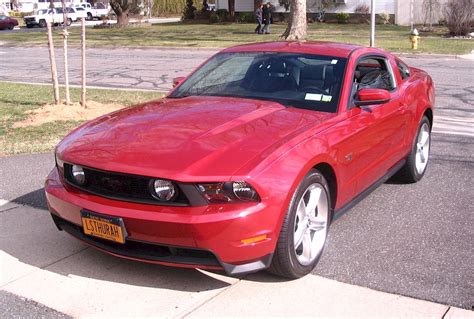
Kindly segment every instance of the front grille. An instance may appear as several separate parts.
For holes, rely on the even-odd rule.
[[[190,204],[179,185],[175,183],[175,187],[178,189],[176,198],[169,202],[163,202],[159,201],[152,196],[150,190],[150,185],[155,178],[105,171],[84,167],[83,166],[86,182],[84,185],[79,185],[72,176],[72,165],[65,162],[64,169],[65,179],[69,184],[86,192],[112,199],[135,202],[149,204],[179,206],[186,206]]]
[[[200,266],[205,266],[215,268],[222,268],[214,254],[206,250],[195,249],[191,248],[174,247],[140,242],[126,239],[125,244],[121,244],[86,235],[83,232],[81,227],[69,222],[54,214],[51,214],[56,225],[60,229],[65,231],[71,235],[91,245],[117,255],[149,261],[163,262],[181,264]]]

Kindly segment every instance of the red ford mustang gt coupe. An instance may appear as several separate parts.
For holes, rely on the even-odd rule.
[[[244,45],[228,48],[213,56],[185,79],[176,79],[175,87],[164,99],[131,107],[100,117],[81,126],[68,135],[56,148],[56,166],[47,178],[45,187],[49,209],[58,228],[96,248],[124,258],[166,265],[207,269],[222,269],[231,274],[247,273],[265,269],[282,276],[296,278],[309,273],[315,266],[322,252],[330,223],[372,190],[396,173],[407,182],[417,182],[424,175],[428,162],[434,102],[434,87],[430,76],[422,70],[408,66],[398,58],[381,50],[340,43],[314,42],[274,42]]]

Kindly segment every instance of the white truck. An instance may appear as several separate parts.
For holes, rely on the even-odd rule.
[[[38,26],[43,28],[46,27],[47,22],[49,22],[53,25],[63,24],[64,20],[63,11],[61,8],[52,8],[48,9],[41,9],[36,12],[36,14],[24,17],[24,21],[28,29],[29,28],[33,28],[34,26]],[[67,17],[66,24],[69,26],[72,22],[71,17]]]
[[[92,20],[96,18],[100,19],[103,17],[107,17],[109,13],[109,8],[105,5],[99,2],[93,7],[90,3],[84,2],[81,3],[74,6],[77,8],[78,7],[84,8],[86,12],[88,20]]]

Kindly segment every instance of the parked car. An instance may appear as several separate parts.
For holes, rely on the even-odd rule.
[[[297,278],[312,272],[322,253],[330,223],[395,173],[398,179],[409,183],[420,181],[428,165],[435,98],[433,81],[426,72],[409,66],[396,56],[381,50],[348,44],[321,42],[272,42],[229,47],[212,57],[185,79],[176,79],[174,88],[164,99],[139,105],[102,116],[79,127],[61,141],[55,151],[56,166],[47,177],[45,188],[48,206],[57,227],[98,249],[120,257],[165,265],[211,269],[223,269],[230,274],[246,273],[266,269],[280,276]]]
[[[97,2],[93,8],[90,3],[84,2],[75,6],[75,8],[82,7],[86,11],[87,17],[88,20],[92,20],[96,18],[99,19],[103,17],[107,17],[109,13],[109,10],[106,5]]]
[[[54,25],[62,24],[64,21],[64,17],[62,8],[51,8],[49,9],[42,9],[38,10],[36,14],[24,17],[24,21],[27,27],[27,28],[31,28],[37,26],[44,28],[48,21]],[[68,15],[66,22],[68,26],[72,24],[72,18]]]
[[[15,19],[5,15],[0,15],[0,30],[2,29],[6,29],[13,30],[15,26],[19,25],[18,24],[18,21]]]
[[[70,9],[74,10],[77,18],[78,20],[82,18],[88,19],[87,12],[84,8],[79,6],[80,7],[71,7]]]

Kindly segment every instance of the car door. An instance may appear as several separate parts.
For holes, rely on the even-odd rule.
[[[354,131],[351,138],[352,155],[356,170],[356,193],[360,193],[369,187],[386,174],[399,160],[394,154],[394,149],[400,147],[404,139],[404,126],[406,125],[405,106],[397,90],[397,85],[391,65],[387,57],[379,55],[359,58],[355,73],[353,96],[357,96],[358,91],[365,88],[385,89],[390,92],[390,100],[385,103],[356,107],[352,99],[348,113]]]

